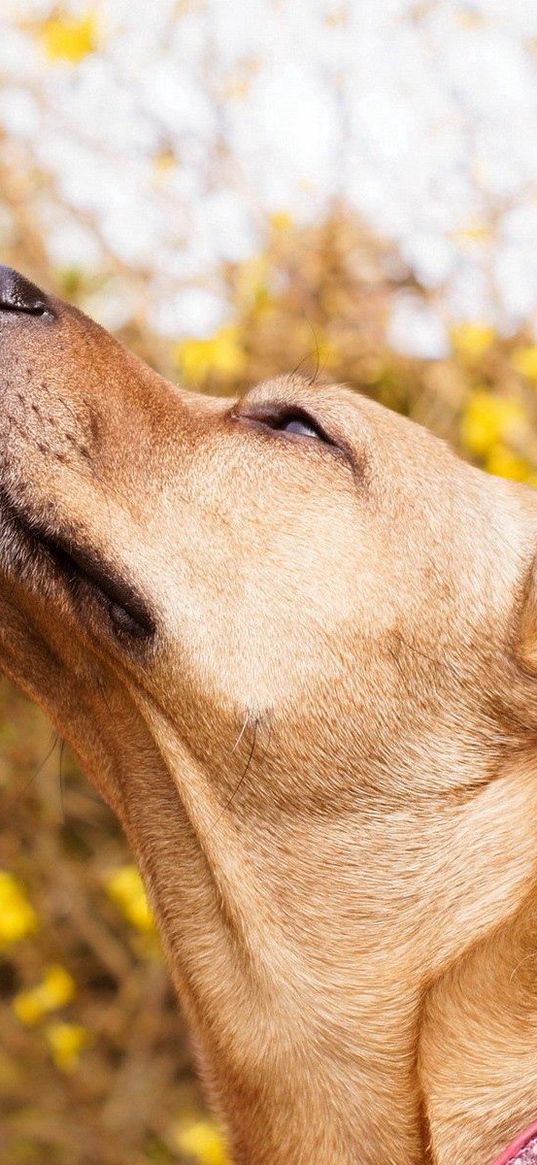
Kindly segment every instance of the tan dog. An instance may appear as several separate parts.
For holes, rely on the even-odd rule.
[[[121,820],[144,874],[209,1093],[225,1118],[236,1165],[486,1165],[537,1113],[537,586],[533,565],[537,549],[537,494],[463,465],[441,442],[411,423],[340,387],[321,390],[294,376],[260,385],[239,402],[188,394],[159,378],[90,320],[3,268],[0,280],[0,337],[3,403],[0,417],[1,565],[1,659],[5,672],[45,707]]]

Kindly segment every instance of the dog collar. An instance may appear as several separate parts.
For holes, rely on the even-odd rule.
[[[531,1126],[518,1136],[491,1165],[537,1165],[537,1122],[534,1122]]]

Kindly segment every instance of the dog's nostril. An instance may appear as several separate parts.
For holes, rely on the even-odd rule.
[[[0,313],[9,312],[41,316],[47,314],[53,314],[49,305],[46,295],[26,278],[12,268],[0,264]]]

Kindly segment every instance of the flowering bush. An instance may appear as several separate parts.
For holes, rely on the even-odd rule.
[[[131,864],[120,866],[106,877],[106,889],[109,896],[120,908],[128,922],[138,930],[145,932],[154,930],[154,921],[147,900],[141,879],[136,867]]]
[[[0,870],[0,949],[25,937],[36,929],[37,923],[36,915],[28,899],[25,889],[16,877],[4,870]]]
[[[206,340],[233,324],[235,307],[229,269],[263,256],[273,222],[306,226],[328,220],[338,207],[393,244],[411,285],[392,294],[386,326],[391,345],[409,355],[447,357],[450,325],[481,320],[506,334],[535,325],[537,306],[537,154],[533,133],[537,100],[537,8],[525,0],[454,0],[417,5],[408,0],[362,0],[355,4],[329,0],[283,5],[267,0],[250,0],[247,21],[240,0],[143,3],[135,0],[4,0],[0,17],[0,164],[12,174],[26,219],[32,218],[42,257],[59,278],[83,277],[85,303],[112,328],[135,321],[170,341]],[[414,293],[416,281],[430,293],[427,300]]]

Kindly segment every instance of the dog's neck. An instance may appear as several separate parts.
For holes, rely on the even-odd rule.
[[[510,778],[510,814],[504,813],[506,790],[499,781],[481,792],[477,811],[492,827],[473,830],[471,812],[462,834],[454,812],[430,825],[436,834],[406,854],[398,838],[413,836],[410,828],[395,833],[389,853],[370,820],[334,821],[292,815],[277,822],[239,815],[240,801],[223,814],[212,776],[188,757],[169,724],[153,715],[153,738],[160,742],[149,772],[126,759],[125,800],[120,813],[149,885],[178,992],[194,1035],[199,1064],[214,1103],[226,1120],[236,1165],[284,1165],[330,1161],[332,1165],[375,1165],[388,1160],[394,1164],[485,1165],[532,1116],[537,1074],[528,1072],[528,1090],[521,1089],[513,1059],[512,1111],[505,1113],[505,1087],[496,1088],[502,1111],[495,1107],[493,1066],[486,1081],[481,1070],[487,1057],[501,1058],[506,1079],[510,1030],[488,1030],[488,1006],[481,990],[476,1006],[483,1019],[472,1026],[472,1050],[449,1043],[450,1018],[457,1014],[456,1030],[466,1021],[457,973],[450,982],[442,973],[447,963],[460,968],[460,935],[471,930],[486,963],[486,940],[498,919],[516,910],[531,863],[523,823],[535,815],[533,785]],[[468,859],[467,836],[472,836],[473,897],[460,902],[460,878]],[[431,876],[431,854],[447,862],[441,878]],[[512,832],[514,844],[497,846],[497,829]],[[441,1053],[428,1034],[442,1032],[439,1015],[445,1018]],[[464,1101],[457,1101],[464,1064]],[[511,855],[499,872],[498,853]],[[424,930],[433,939],[424,946]]]
[[[428,993],[420,1046],[420,1067],[427,1094],[429,1115],[438,1164],[487,1165],[496,1159],[508,1143],[537,1119],[537,1066],[535,1033],[537,1029],[537,994],[535,990],[535,969],[537,945],[537,893],[531,892],[511,922],[471,951],[463,961],[453,967]]]
[[[295,837],[288,822],[283,840],[271,827],[263,829],[220,813],[204,774],[176,753],[169,775],[174,741],[166,742],[167,766],[151,776],[130,771],[127,831],[142,862],[180,999],[193,1031],[198,1062],[210,1095],[229,1130],[234,1163],[248,1165],[288,1165],[292,1162],[377,1165],[382,1159],[405,1165],[420,1159],[421,1134],[414,1061],[417,997],[404,997],[394,961],[370,944],[370,926],[363,926],[368,907],[351,906],[344,927],[329,897],[317,895],[321,870],[330,871],[333,840],[325,822],[302,824]],[[352,884],[351,866],[341,889],[343,914]],[[367,966],[367,975],[355,977],[358,965]]]

